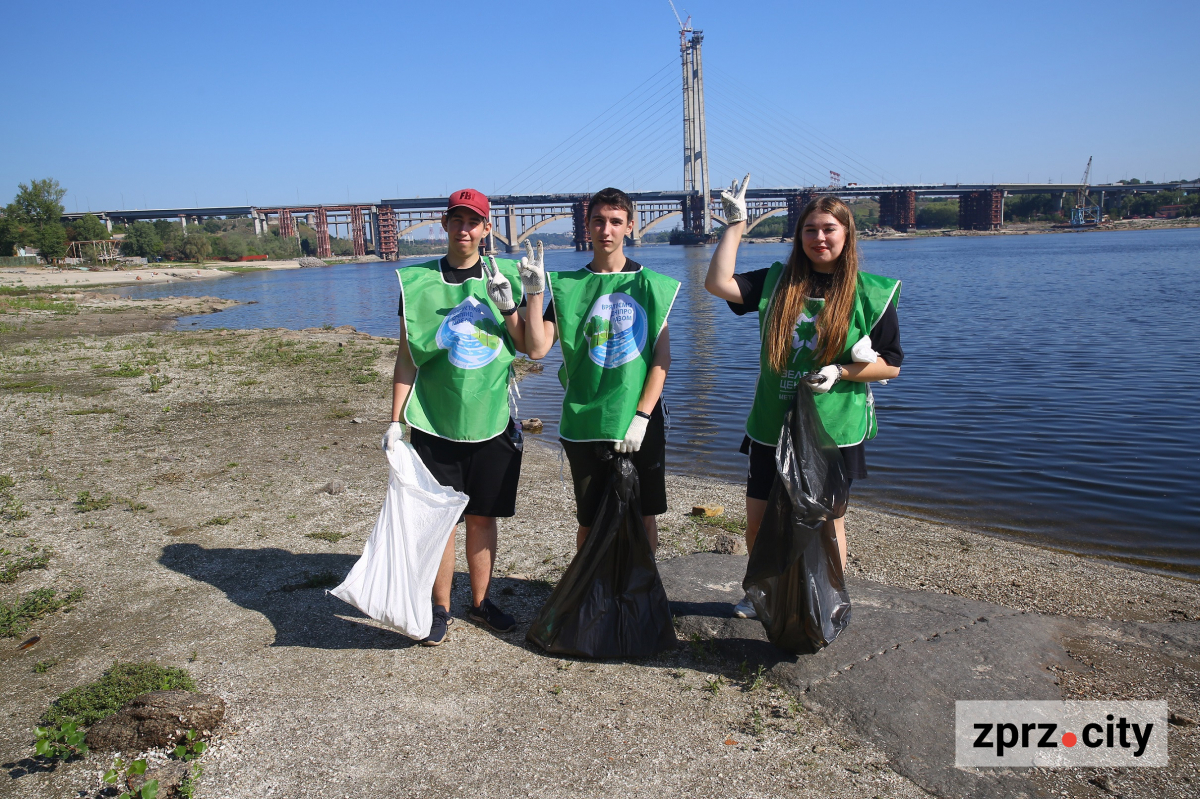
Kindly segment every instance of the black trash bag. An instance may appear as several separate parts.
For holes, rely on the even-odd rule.
[[[550,653],[598,658],[632,658],[650,656],[677,644],[668,600],[658,572],[642,519],[637,472],[628,457],[612,453],[610,444],[597,445],[602,458],[611,461],[613,468],[589,535],[530,628],[526,638]]]
[[[844,515],[848,503],[849,481],[841,452],[821,423],[810,388],[801,381],[795,399],[785,418],[776,453],[777,478],[769,494],[768,505],[750,556],[743,585],[772,644],[792,654],[811,654],[829,645],[850,622],[851,608],[835,534],[823,531],[824,521]]]

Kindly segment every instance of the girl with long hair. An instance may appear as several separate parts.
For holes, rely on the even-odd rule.
[[[874,403],[868,383],[898,377],[903,356],[896,307],[900,291],[900,281],[860,271],[854,218],[849,206],[834,196],[819,196],[808,203],[798,217],[789,261],[754,271],[735,274],[737,250],[746,228],[745,192],[749,177],[722,193],[727,226],[710,264],[704,285],[708,292],[727,301],[734,314],[759,313],[760,371],[741,451],[749,455],[746,509],[746,544],[752,550],[776,474],[775,451],[786,411],[790,407],[801,376],[816,372],[822,378],[813,388],[822,423],[841,449],[851,480],[867,477],[864,442],[876,435]],[[846,564],[846,542],[843,517],[829,522],[837,536],[843,569]],[[735,606],[736,616],[753,619],[755,611],[747,597]]]

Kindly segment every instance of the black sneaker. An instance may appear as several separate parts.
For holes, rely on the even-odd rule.
[[[448,636],[448,627],[452,622],[449,612],[443,606],[438,605],[433,608],[433,619],[429,635],[420,642],[423,646],[439,646],[447,640]]]
[[[469,619],[484,624],[498,632],[504,633],[512,631],[516,626],[516,619],[500,610],[490,599],[485,598],[480,606],[471,608],[469,612]]]

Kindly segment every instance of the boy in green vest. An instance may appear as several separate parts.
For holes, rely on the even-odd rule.
[[[410,427],[412,447],[438,482],[468,495],[465,547],[473,598],[469,618],[502,633],[515,629],[515,620],[486,597],[497,551],[497,517],[513,517],[521,462],[521,439],[509,414],[508,393],[510,366],[516,350],[525,351],[524,323],[517,312],[521,285],[516,262],[480,257],[480,244],[491,232],[489,199],[479,191],[464,189],[452,194],[441,223],[449,238],[445,258],[397,269],[401,288],[399,349],[395,367],[391,423],[384,436],[383,448],[389,450],[403,440],[405,422]],[[446,641],[455,556],[455,528],[444,551],[433,589],[434,618],[430,633],[421,643],[433,647]]]
[[[635,208],[629,196],[617,189],[606,187],[589,200],[587,223],[594,253],[592,262],[582,270],[547,274],[552,304],[544,309],[542,294],[528,294],[525,332],[531,358],[543,358],[557,334],[562,343],[564,363],[559,375],[565,389],[560,426],[560,439],[570,463],[577,506],[577,547],[581,547],[589,532],[611,468],[598,451],[598,443],[628,456],[639,474],[641,508],[651,546],[657,548],[656,515],[667,511],[665,484],[665,427],[660,399],[671,360],[667,319],[680,285],[678,281],[645,268],[624,256],[624,239],[633,233]],[[544,272],[541,257],[530,252],[521,265],[521,274]]]

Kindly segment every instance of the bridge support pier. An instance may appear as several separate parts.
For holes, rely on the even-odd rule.
[[[812,199],[813,195],[811,192],[802,192],[786,196],[786,203],[787,213],[785,226],[780,240],[783,241],[794,236],[796,227],[799,222],[802,211]]]
[[[1000,190],[966,192],[959,196],[959,229],[984,231],[1000,229],[1003,223],[1003,212],[1004,192]]]
[[[880,210],[879,215],[879,224],[884,227],[890,227],[900,232],[907,232],[916,226],[916,213],[915,208],[916,196],[914,191],[908,190],[900,190],[879,195]]]
[[[186,236],[187,234],[187,219],[186,215],[180,215],[179,217],[183,234]]]
[[[633,204],[632,222],[633,226],[632,232],[628,242],[629,246],[637,247],[642,245],[642,240],[640,222],[640,216],[638,211],[636,201]]]
[[[355,257],[363,257],[366,253],[364,237],[364,223],[361,206],[352,206],[350,209],[351,223],[351,233],[353,246],[353,250]]]
[[[506,252],[510,254],[519,252],[519,247],[515,240],[519,236],[516,209],[512,206],[507,206],[505,216],[505,235],[509,243],[505,244]]]
[[[587,217],[589,201],[582,200],[573,203],[572,208],[574,244],[577,252],[593,250],[587,225]]]
[[[324,207],[317,207],[316,214],[317,250],[317,258],[326,259],[332,256],[328,227],[327,215]]]

